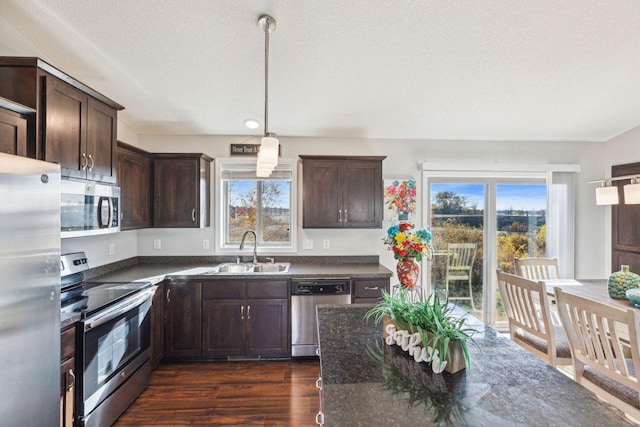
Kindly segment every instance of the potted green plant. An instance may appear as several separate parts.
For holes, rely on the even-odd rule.
[[[470,365],[470,360],[468,343],[476,344],[473,339],[474,329],[467,326],[465,317],[458,317],[453,315],[453,306],[449,305],[447,300],[441,302],[436,294],[432,294],[424,301],[415,302],[411,301],[406,290],[400,289],[394,296],[383,291],[381,301],[365,314],[365,319],[373,318],[377,325],[382,321],[386,332],[386,324],[393,322],[398,330],[407,330],[410,334],[419,333],[423,348],[432,349],[431,355],[435,354],[436,349],[440,360],[448,362],[444,370],[450,373],[454,373]]]

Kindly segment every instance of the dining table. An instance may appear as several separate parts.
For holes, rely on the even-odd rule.
[[[553,299],[555,295],[555,288],[559,288],[563,291],[598,301],[619,308],[626,309],[635,307],[634,303],[627,299],[614,299],[609,296],[608,292],[607,279],[553,279],[551,280],[544,280],[546,287],[547,294]]]

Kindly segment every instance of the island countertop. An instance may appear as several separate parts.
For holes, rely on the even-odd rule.
[[[426,363],[417,363],[397,346],[387,346],[382,339],[382,326],[363,321],[365,314],[373,305],[318,305],[317,310],[321,357],[322,395],[322,408],[326,427],[349,426],[391,426],[395,425],[418,426],[446,425],[457,426],[609,426],[632,425],[620,411],[598,400],[595,395],[568,377],[474,318],[470,318],[470,323],[478,331],[474,337],[479,348],[470,345],[471,367],[452,375],[447,373],[434,374]]]

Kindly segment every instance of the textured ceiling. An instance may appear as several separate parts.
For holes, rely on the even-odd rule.
[[[277,30],[271,35],[269,128],[281,136],[308,136],[420,139],[604,141],[640,125],[640,0],[441,1],[335,0],[317,1],[139,0],[97,1],[75,0],[0,0],[0,15],[40,50],[49,62],[125,106],[120,118],[138,133],[165,134],[260,134],[262,128],[251,131],[243,126],[245,118],[263,119],[264,93],[264,34],[257,25],[258,15],[268,13],[277,20]]]

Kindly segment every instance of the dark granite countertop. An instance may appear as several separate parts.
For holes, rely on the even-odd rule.
[[[219,262],[210,262],[186,263],[171,262],[164,264],[139,264],[126,266],[116,270],[93,276],[88,280],[95,281],[126,281],[145,280],[157,283],[167,278],[178,279],[206,279],[210,280],[221,279],[245,279],[288,278],[292,279],[310,277],[349,277],[353,279],[362,278],[389,278],[393,274],[390,270],[378,263],[369,262],[365,263],[309,263],[292,261],[289,271],[285,273],[221,274],[202,274],[203,272],[216,266]]]
[[[435,425],[458,426],[613,426],[632,425],[620,411],[598,400],[595,395],[560,372],[475,319],[470,320],[478,332],[475,337],[480,347],[470,346],[471,367],[452,375],[447,373],[434,374],[427,363],[417,363],[397,346],[387,346],[382,339],[382,326],[364,322],[363,316],[373,305],[319,305],[317,309],[321,354],[323,408],[325,425],[329,427],[346,426],[431,426]]]

